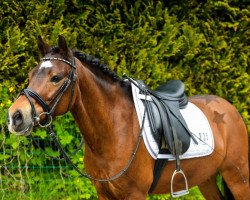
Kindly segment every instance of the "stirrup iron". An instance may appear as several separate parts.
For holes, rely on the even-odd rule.
[[[179,170],[175,170],[172,176],[171,181],[171,196],[174,198],[181,197],[179,196],[187,195],[189,193],[187,180],[185,175],[183,171],[180,168]],[[184,178],[185,182],[185,189],[183,190],[177,191],[173,191],[173,185],[174,179],[177,174],[181,174]]]

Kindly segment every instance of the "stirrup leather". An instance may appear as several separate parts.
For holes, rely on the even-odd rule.
[[[174,198],[181,197],[179,196],[187,195],[189,193],[187,180],[185,175],[183,171],[180,168],[179,170],[175,170],[172,176],[171,181],[171,196]],[[181,174],[184,178],[185,182],[185,189],[183,190],[177,191],[173,191],[173,185],[174,179],[177,174]]]

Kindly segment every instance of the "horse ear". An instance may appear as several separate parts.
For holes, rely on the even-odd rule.
[[[46,43],[44,42],[41,36],[38,36],[38,47],[42,55],[43,56],[44,56],[49,52],[50,46]]]
[[[59,35],[58,38],[58,45],[60,50],[60,54],[67,58],[68,57],[70,56],[70,50],[68,48],[65,38],[63,36]]]

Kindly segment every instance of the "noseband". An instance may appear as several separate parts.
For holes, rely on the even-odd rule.
[[[70,85],[71,81],[72,82],[72,86],[70,98],[68,106],[67,111],[69,111],[72,105],[72,101],[74,94],[74,89],[76,81],[76,76],[77,78],[75,71],[76,67],[75,63],[75,59],[73,56],[72,61],[72,63],[67,60],[59,58],[55,58],[47,57],[48,58],[43,58],[40,60],[45,61],[57,60],[68,64],[71,68],[69,73],[66,79],[55,95],[49,103],[45,103],[47,102],[38,94],[30,88],[27,88],[23,89],[20,95],[25,95],[29,102],[31,106],[31,110],[34,124],[36,122],[37,122],[39,126],[44,127],[50,126],[50,125],[52,121],[52,115],[54,111],[58,105],[62,97],[67,90]],[[38,116],[33,102],[31,98],[35,99],[37,103],[39,103],[42,108],[43,108],[43,112],[40,114]],[[45,120],[42,122],[40,122],[40,118],[44,115],[45,115]]]

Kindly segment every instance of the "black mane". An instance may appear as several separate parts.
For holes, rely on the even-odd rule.
[[[82,62],[85,63],[90,66],[94,68],[99,70],[100,71],[105,75],[111,78],[114,82],[118,82],[122,84],[122,85],[126,83],[126,81],[125,81],[121,78],[113,71],[110,69],[108,65],[104,64],[97,58],[91,55],[86,54],[82,52],[75,50],[73,50],[73,55],[77,58]],[[58,46],[55,46],[51,48],[51,52],[54,53],[59,53],[59,51],[60,51]]]
[[[124,80],[118,76],[115,72],[110,69],[108,65],[104,64],[97,58],[91,55],[86,54],[82,52],[74,50],[73,52],[74,56],[80,60],[80,61],[89,65],[94,68],[99,70],[105,75],[109,77],[115,82],[125,83],[124,82]]]

